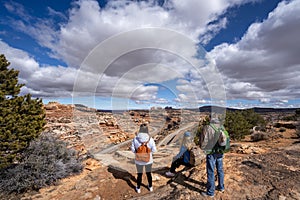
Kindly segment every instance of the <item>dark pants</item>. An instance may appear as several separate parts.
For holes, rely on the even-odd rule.
[[[189,167],[192,166],[188,163],[185,163],[184,160],[184,158],[182,157],[172,162],[170,170],[170,172],[175,173],[176,168],[177,168],[182,165]]]
[[[138,171],[137,176],[137,188],[140,188],[142,182],[142,178],[144,165],[137,165],[136,163],[137,173]],[[145,165],[146,173],[148,182],[148,186],[151,187],[152,187],[152,173],[151,175],[152,168],[152,164],[147,164],[149,165]]]

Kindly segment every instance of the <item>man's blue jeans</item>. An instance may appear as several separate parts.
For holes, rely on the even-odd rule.
[[[224,190],[224,180],[223,161],[223,154],[211,154],[206,156],[206,161],[207,179],[207,194],[211,196],[213,196],[215,191],[215,181],[214,172],[215,166],[216,166],[218,178],[218,186],[217,186],[219,190]]]

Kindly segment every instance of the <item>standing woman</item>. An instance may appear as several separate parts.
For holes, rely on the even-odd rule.
[[[145,166],[145,170],[146,172],[148,183],[148,187],[149,191],[153,192],[152,179],[152,173],[151,175],[152,170],[153,158],[152,153],[157,151],[156,150],[156,146],[154,140],[149,134],[147,125],[143,124],[142,124],[138,133],[136,137],[133,139],[131,147],[132,152],[136,154],[138,149],[141,145],[145,145],[150,151],[150,155],[149,160],[145,161],[143,161],[139,160],[136,155],[135,162],[137,170],[137,181],[136,192],[139,193],[141,192],[141,188],[140,188],[142,181],[143,170]]]

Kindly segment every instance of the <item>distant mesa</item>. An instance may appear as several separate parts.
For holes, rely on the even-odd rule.
[[[295,111],[300,108],[276,108],[260,107],[256,107],[244,109],[232,108],[228,107],[214,106],[209,105],[207,106],[202,106],[197,109],[198,108],[188,108],[185,110],[189,110],[203,112],[211,112],[213,108],[214,112],[218,112],[222,113],[226,108],[226,111],[230,111],[245,110],[253,109],[255,113],[268,113],[277,112],[290,113],[295,112]],[[75,105],[67,104],[61,104],[58,102],[52,101],[54,102],[48,102],[50,103],[44,105],[45,110],[62,110],[75,108],[79,110],[91,111],[104,112],[111,112],[109,113],[115,112],[113,113],[119,112],[121,113],[129,110],[121,110],[101,109],[94,109],[82,104],[73,104]],[[167,106],[164,109],[166,110],[180,110],[178,107],[178,109]],[[148,111],[150,110],[144,109],[135,109],[131,111]],[[163,109],[163,108],[160,107],[156,108],[152,107],[151,110],[156,109]]]
[[[232,108],[226,107],[226,111],[230,111],[245,110],[253,109],[255,113],[264,113],[281,112],[288,113],[295,112],[295,111],[300,108],[273,108],[255,107],[251,108],[243,109]],[[211,112],[212,108],[217,112],[224,110],[224,107],[216,106],[201,106],[203,107],[199,107],[199,111],[202,112]]]

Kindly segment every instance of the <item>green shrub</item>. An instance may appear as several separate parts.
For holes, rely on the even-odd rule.
[[[296,115],[288,115],[290,116],[286,116],[282,118],[282,120],[287,121],[296,121],[297,119]]]
[[[247,120],[245,118],[241,111],[236,111],[232,112],[230,111],[226,113],[225,124],[224,124],[226,128],[230,135],[230,138],[234,140],[240,140],[244,138],[245,136],[246,135],[250,133],[249,129],[250,131],[251,126]]]
[[[253,109],[248,109],[248,110],[228,111],[226,113],[225,122],[225,126],[230,135],[230,138],[235,140],[239,140],[243,139],[246,135],[249,135],[251,130],[254,126],[258,126],[263,127],[266,125],[266,122],[262,116],[257,113],[255,113]]]
[[[262,116],[256,113],[255,113],[253,109],[248,109],[250,110],[244,110],[228,111],[226,112],[225,121],[224,125],[229,134],[231,139],[236,140],[240,140],[244,138],[245,136],[250,134],[250,132],[254,126],[259,126],[263,128],[266,124],[266,122]],[[198,138],[202,131],[204,125],[209,123],[207,119],[199,123],[198,130],[197,128],[195,140],[196,144],[198,142]],[[220,120],[221,119],[225,118],[223,116],[219,116]]]
[[[266,126],[266,122],[263,117],[259,114],[253,111],[255,110],[251,109],[247,109],[246,110],[238,111],[241,112],[241,113],[245,119],[249,124],[251,128],[255,126],[265,127]]]
[[[282,127],[280,127],[279,132],[285,132],[286,130],[286,128]]]
[[[275,123],[274,126],[276,128],[280,128],[281,126],[281,124],[279,123]]]
[[[30,143],[30,145],[24,153],[24,157],[23,161],[16,165],[5,169],[2,169],[0,173],[0,191],[4,193],[11,193],[13,192],[20,193],[24,192],[28,190],[37,190],[43,187],[51,184],[62,178],[81,171],[82,170],[82,166],[81,162],[77,159],[76,155],[76,151],[72,149],[68,149],[66,143],[54,137],[49,134],[42,134],[40,137]]]
[[[300,116],[300,109],[296,109],[294,114],[292,115],[286,116],[282,118],[282,120],[289,121],[297,121]]]
[[[295,120],[297,120],[296,127],[296,133],[299,138],[300,138],[300,109],[297,109],[295,113],[297,119]]]

